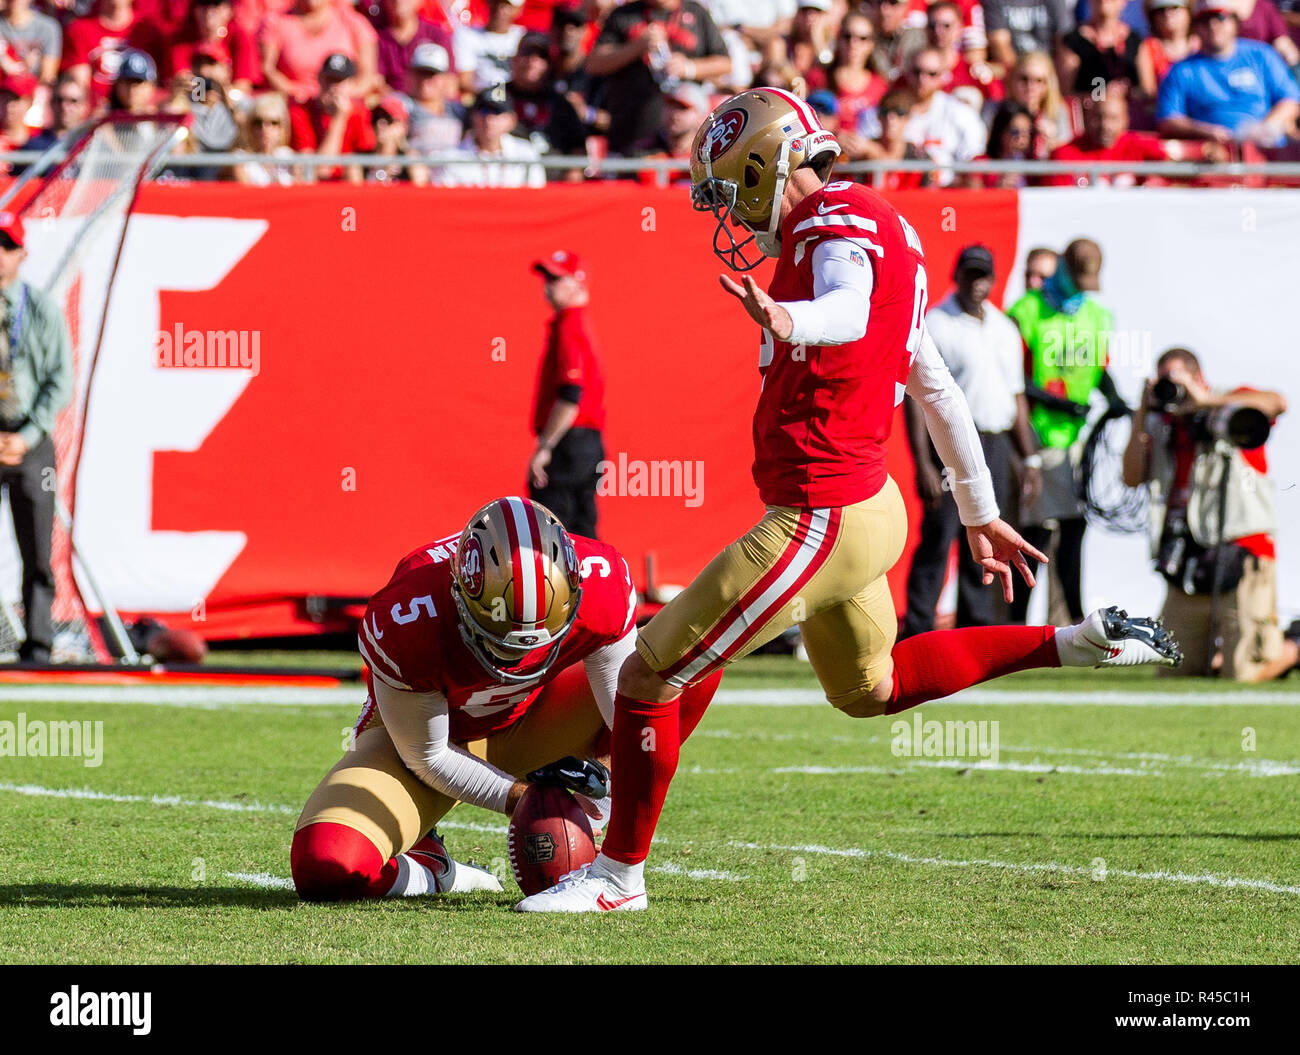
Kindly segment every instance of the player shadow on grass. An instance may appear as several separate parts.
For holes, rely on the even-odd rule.
[[[311,904],[302,902],[294,891],[237,885],[197,885],[189,887],[59,883],[0,884],[0,906],[110,908],[148,908],[226,906],[266,909],[293,909]],[[346,902],[314,903],[330,907],[354,907],[432,911],[481,910],[486,907],[510,907],[523,895],[516,891],[503,894],[462,894],[432,898],[375,899]]]

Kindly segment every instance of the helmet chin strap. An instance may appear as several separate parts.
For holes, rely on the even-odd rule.
[[[776,181],[774,189],[772,212],[766,232],[755,232],[755,243],[764,255],[773,258],[780,256],[779,229],[784,191],[790,172],[789,162],[790,148],[789,141],[782,141],[776,165]]]

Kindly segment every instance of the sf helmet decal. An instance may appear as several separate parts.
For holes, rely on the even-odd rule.
[[[457,554],[460,565],[460,574],[465,592],[472,597],[477,597],[482,593],[484,582],[484,563],[481,545],[477,538],[471,537],[464,548]]]
[[[711,162],[715,161],[735,143],[748,121],[748,112],[740,108],[734,108],[719,116],[711,125],[704,141],[701,146],[701,154]]]

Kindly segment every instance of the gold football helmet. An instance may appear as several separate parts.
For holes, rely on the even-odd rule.
[[[452,593],[463,641],[485,671],[502,683],[530,682],[546,672],[556,660],[564,637],[576,621],[581,595],[581,572],[573,542],[555,515],[538,503],[515,496],[493,501],[474,513],[461,535],[453,565]],[[528,661],[533,654],[545,650],[540,662]]]
[[[697,132],[691,151],[692,203],[697,210],[711,212],[717,220],[713,241],[714,252],[734,271],[749,271],[768,257],[779,256],[780,204],[790,173],[805,165],[814,165],[824,181],[841,150],[832,133],[822,127],[814,110],[798,96],[777,88],[755,88],[730,97],[715,108]],[[731,228],[738,224],[752,232],[749,237],[738,242]],[[745,253],[751,243],[755,244],[763,256]]]

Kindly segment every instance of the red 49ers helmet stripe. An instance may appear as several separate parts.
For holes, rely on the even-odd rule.
[[[518,587],[513,598],[515,620],[535,626],[541,617],[539,613],[545,598],[544,570],[540,551],[540,538],[535,514],[530,506],[515,498],[506,498],[499,501],[504,515],[511,551],[513,578]]]
[[[581,595],[581,571],[571,539],[558,519],[543,506],[525,498],[511,497],[494,500],[475,512],[461,536],[453,566],[453,598],[463,642],[481,666],[497,680],[507,683],[535,682],[557,660],[562,641],[576,621]]]
[[[779,88],[769,87],[754,89],[755,91],[766,92],[777,95],[790,104],[795,110],[807,134],[821,130],[821,125],[813,110],[805,101],[792,93]]]

